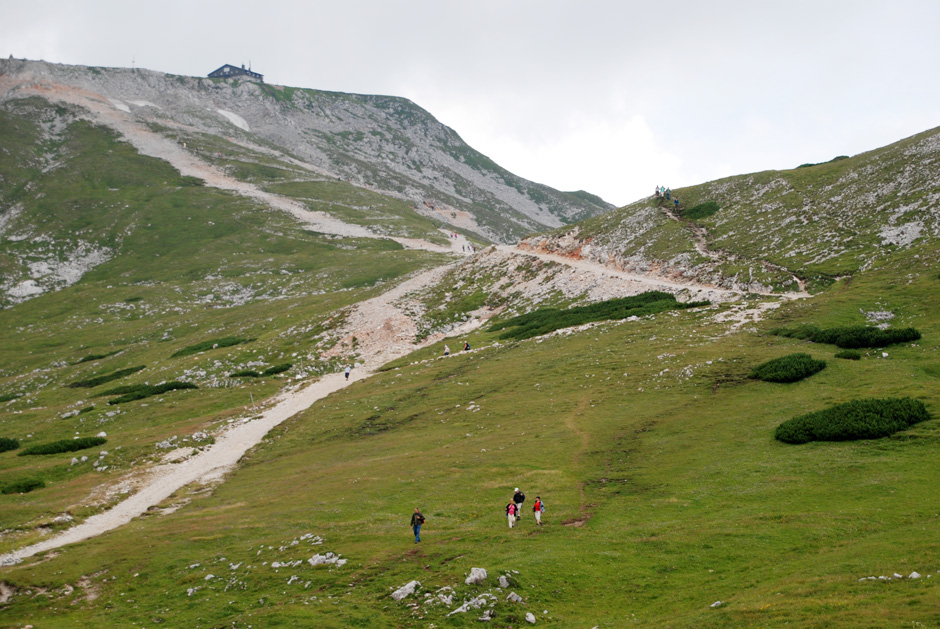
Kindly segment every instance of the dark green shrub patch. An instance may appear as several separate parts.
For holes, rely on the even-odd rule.
[[[837,358],[851,360],[861,360],[861,353],[855,350],[842,350],[844,351],[837,352],[834,356]]]
[[[137,372],[144,369],[144,365],[133,367],[116,371],[111,373],[98,376],[84,380],[71,383],[66,386],[73,388],[92,388],[111,381],[122,378],[126,376]]]
[[[18,398],[23,395],[20,393],[13,394],[4,394],[0,395],[0,403],[10,401]]]
[[[23,494],[28,493],[36,489],[44,488],[45,484],[42,480],[33,478],[34,479],[24,479],[10,482],[6,484],[0,489],[0,493],[5,494]]]
[[[59,454],[60,453],[77,451],[101,445],[107,442],[107,439],[100,437],[85,437],[83,438],[68,440],[61,440],[32,446],[20,452],[18,456]]]
[[[776,429],[775,438],[786,443],[799,444],[814,441],[840,441],[881,438],[907,428],[911,425],[931,419],[923,402],[909,398],[889,398],[887,399],[863,399],[837,405],[827,409],[795,417],[783,423]]]
[[[130,385],[123,387],[118,387],[102,393],[102,395],[118,395],[120,396],[109,401],[109,405],[114,405],[133,401],[143,399],[175,390],[194,389],[198,388],[195,384],[177,381],[172,381],[154,385]]]
[[[720,208],[715,201],[706,201],[708,202],[701,203],[683,212],[682,217],[689,219],[696,220],[708,217],[714,215]]]
[[[770,382],[787,383],[795,382],[806,378],[824,369],[826,365],[825,361],[812,358],[808,353],[795,353],[768,361],[754,368],[749,375],[749,378],[757,379]]]
[[[490,329],[495,330],[508,329],[498,338],[505,339],[525,339],[548,333],[558,329],[580,325],[591,322],[623,319],[633,316],[643,316],[669,310],[691,308],[711,304],[707,301],[679,303],[672,294],[658,291],[650,291],[639,295],[600,302],[586,306],[576,307],[563,310],[551,308],[541,309],[497,323]]]
[[[139,296],[136,296],[125,299],[125,303],[132,303],[142,301],[143,297]]]
[[[241,338],[237,337],[226,337],[222,338],[206,341],[183,348],[171,355],[171,357],[177,357],[186,356],[213,349],[233,346],[251,341],[252,339]]]
[[[116,350],[111,352],[103,354],[91,354],[84,357],[78,360],[75,364],[79,364],[98,360],[106,358],[118,354],[123,350]]]
[[[264,370],[262,374],[264,376],[269,376],[274,375],[285,372],[292,368],[292,363],[285,363],[281,364],[275,365]]]
[[[247,377],[256,378],[261,376],[260,372],[253,370],[243,370],[232,373],[228,377],[236,378],[243,377]]]
[[[0,437],[0,452],[3,452],[18,449],[20,445],[18,439],[10,438]]]
[[[844,349],[874,348],[899,343],[909,342],[921,339],[921,333],[913,327],[883,330],[872,326],[849,326],[829,328],[825,329],[810,325],[804,325],[789,329],[781,328],[770,331],[774,335],[807,340],[817,343],[832,344]]]

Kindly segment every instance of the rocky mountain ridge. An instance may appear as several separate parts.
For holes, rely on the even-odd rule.
[[[347,180],[359,186],[408,200],[418,212],[454,227],[465,229],[495,243],[512,241],[525,234],[580,220],[614,208],[590,194],[561,192],[513,175],[464,143],[458,134],[409,100],[397,97],[360,95],[294,88],[234,79],[214,79],[177,76],[148,70],[70,66],[36,61],[0,59],[0,103],[34,94],[55,100],[57,89],[79,90],[85,98],[105,103],[127,115],[133,123],[183,139],[196,134],[219,136],[235,144],[270,151],[286,162],[296,160],[326,176]]]

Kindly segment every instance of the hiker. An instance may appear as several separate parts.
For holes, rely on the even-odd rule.
[[[521,519],[521,508],[522,504],[525,500],[525,495],[521,492],[519,488],[517,487],[513,496],[512,500],[516,507],[515,511],[517,520]]]
[[[444,356],[448,356],[450,353],[450,351],[448,345],[445,344],[444,349]]]
[[[675,208],[676,209],[678,210],[679,204],[679,198],[677,197],[676,196],[674,200]]]
[[[513,528],[515,520],[517,519],[516,510],[516,506],[514,502],[509,502],[506,507],[506,511],[509,529]]]
[[[541,516],[544,511],[544,504],[541,500],[540,496],[537,496],[535,502],[533,506],[533,510],[535,517],[536,523],[539,527],[542,525]]]
[[[660,188],[657,184],[655,192],[655,197],[658,198],[660,197]]]
[[[463,349],[465,351],[467,351],[471,349],[469,343],[465,341]]]
[[[671,196],[671,189],[667,189],[666,192],[666,200],[669,201]]]
[[[351,368],[348,364],[345,369],[345,377],[346,381],[348,381],[350,376]]]
[[[415,537],[415,543],[420,542],[420,531],[421,527],[425,521],[425,517],[421,513],[417,507],[416,507],[412,516],[410,524],[413,529]]]

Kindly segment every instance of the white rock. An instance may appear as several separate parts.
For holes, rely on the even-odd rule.
[[[921,578],[921,575],[915,571],[911,573],[908,578],[913,579],[917,579]]]
[[[77,458],[73,457],[71,460],[71,465],[74,465],[79,463],[79,461]]]
[[[719,600],[720,601],[717,601],[710,606],[712,608],[716,608],[720,607],[724,605],[724,602]]]
[[[100,432],[95,436],[103,438],[106,437],[107,437],[107,433],[103,431],[101,432]]]
[[[398,589],[391,595],[394,600],[399,601],[408,596],[414,593],[416,588],[420,586],[420,582],[413,580]]]
[[[903,578],[903,575],[902,575],[898,573],[894,573],[894,578],[899,579]]]
[[[523,598],[514,592],[510,592],[510,593],[506,598],[507,602],[508,601],[519,603],[523,603]]]
[[[499,587],[504,589],[509,587],[510,583],[507,577],[503,575],[501,575],[498,580]]]
[[[536,622],[536,618],[533,613],[529,612],[525,614],[525,617],[526,621],[531,624],[535,624]]]
[[[487,577],[487,573],[486,569],[473,567],[475,568],[472,568],[469,576],[465,580],[465,584],[470,585],[480,583],[484,581]]]

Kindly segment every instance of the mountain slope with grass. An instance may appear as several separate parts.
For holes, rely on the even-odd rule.
[[[940,313],[940,247],[931,226],[937,203],[928,191],[911,216],[871,212],[853,228],[881,234],[902,224],[923,223],[918,236],[906,244],[856,239],[838,259],[860,261],[850,274],[827,277],[815,256],[788,267],[755,240],[712,246],[718,220],[727,228],[747,211],[719,195],[729,179],[682,192],[676,221],[653,201],[579,224],[577,235],[529,242],[527,249],[489,247],[468,257],[431,222],[391,197],[319,174],[308,161],[210,134],[191,134],[167,144],[169,126],[131,132],[112,116],[114,104],[41,98],[25,91],[0,107],[2,193],[5,206],[0,263],[5,284],[35,293],[0,309],[0,624],[7,626],[174,626],[465,627],[478,625],[579,627],[666,626],[888,626],[940,624],[933,462],[940,444]],[[832,182],[830,169],[856,167],[874,155],[895,156],[898,173],[930,173],[924,151],[901,157],[934,136],[929,133],[880,152],[774,175],[806,183],[820,172],[813,203],[841,216],[861,212]],[[767,231],[814,251],[825,231],[795,219],[783,208],[764,216]],[[792,444],[775,437],[781,424],[808,416],[837,440]],[[590,254],[615,239],[649,257],[636,275],[612,253]],[[805,368],[782,382],[751,377],[760,366],[793,367],[795,354]],[[88,537],[61,538],[118,511],[131,516]],[[731,179],[740,199],[761,198],[760,174]],[[520,521],[510,530],[504,509],[517,486],[527,495]],[[81,257],[91,251],[100,257],[57,283],[52,270]],[[845,438],[881,412],[880,438]],[[713,198],[719,210],[689,222],[679,215]],[[417,544],[408,522],[416,506],[428,518]],[[211,459],[249,431],[232,463]],[[537,495],[548,506],[537,529],[530,508]],[[177,474],[188,477],[165,493],[147,491]],[[481,581],[467,583],[473,567],[487,569]],[[125,513],[135,496],[148,501]],[[879,207],[896,203],[884,192]]]
[[[13,59],[0,61],[0,83],[8,93],[5,98],[36,94],[52,99],[93,101],[120,114],[125,124],[145,127],[199,151],[203,157],[233,171],[239,177],[261,176],[275,183],[288,185],[309,176],[308,170],[334,181],[338,179],[393,197],[437,223],[464,230],[488,241],[512,241],[524,234],[586,218],[613,208],[598,198],[585,192],[567,193],[517,177],[467,145],[456,133],[406,98],[338,93],[246,81],[175,76],[153,71],[61,65]],[[248,167],[230,162],[246,154],[250,157]]]
[[[940,231],[940,129],[933,129],[880,149],[819,164],[806,164],[792,170],[763,172],[729,178],[671,191],[669,201],[651,196],[616,211],[527,240],[529,247],[593,260],[622,268],[744,289],[798,290],[803,283],[816,291],[838,278],[876,268],[896,252],[929,253]]]

